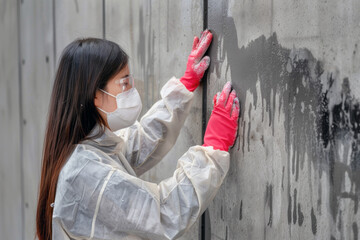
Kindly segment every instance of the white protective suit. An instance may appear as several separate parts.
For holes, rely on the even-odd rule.
[[[166,154],[174,144],[190,109],[193,96],[177,78],[171,78],[161,90],[161,99],[137,122],[132,126],[114,133],[106,128],[105,133],[91,140],[86,140],[77,146],[61,170],[58,180],[53,212],[52,230],[54,240],[73,239],[175,239],[179,237],[195,222],[208,206],[216,194],[229,168],[229,153],[208,147],[196,146],[192,147],[179,159],[173,176],[157,184],[145,181],[137,177],[156,165]],[[100,128],[98,124],[89,135],[94,136]]]

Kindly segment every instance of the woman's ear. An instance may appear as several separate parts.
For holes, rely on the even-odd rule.
[[[103,108],[103,92],[102,92],[98,90],[96,90],[94,101],[94,103],[95,107],[99,108]],[[105,125],[109,128],[110,128],[108,125],[107,121],[107,117],[106,115],[103,111],[99,111],[97,108],[97,111],[101,116],[104,121],[105,121]]]
[[[94,101],[94,105],[97,107],[100,107],[101,109],[102,105],[102,92],[98,90],[96,90]]]

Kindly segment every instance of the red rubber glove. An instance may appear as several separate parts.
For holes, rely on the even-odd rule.
[[[214,96],[214,108],[210,117],[205,134],[204,138],[204,142],[203,146],[213,146],[214,149],[220,149],[218,150],[228,151],[230,147],[234,144],[236,137],[238,126],[238,120],[240,109],[239,104],[239,100],[236,96],[236,91],[234,90],[231,91],[231,83],[227,82],[224,87],[222,92]]]
[[[188,90],[192,92],[198,87],[206,69],[207,69],[210,63],[210,57],[206,56],[202,58],[209,46],[212,40],[212,33],[208,30],[203,31],[200,39],[197,37],[194,38],[192,50],[188,58],[187,67],[184,76],[180,80],[185,86]]]

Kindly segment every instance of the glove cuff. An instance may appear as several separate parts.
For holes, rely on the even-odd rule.
[[[199,85],[200,83],[201,82],[194,79],[189,79],[185,77],[181,77],[180,80],[180,81],[190,92],[194,92]]]
[[[205,133],[204,140],[204,146],[212,146],[216,149],[222,150],[227,152],[231,146],[235,143],[236,135],[238,126],[237,125],[237,121],[228,116],[230,113],[224,109],[220,108],[215,108],[212,113]]]
[[[211,147],[209,146],[213,147],[214,150],[228,151],[229,149],[229,147],[226,148],[225,146],[220,146],[222,147],[218,146],[213,146],[215,145],[219,145],[217,144],[213,144],[211,145],[207,144],[204,142],[205,143],[201,146],[207,147]]]

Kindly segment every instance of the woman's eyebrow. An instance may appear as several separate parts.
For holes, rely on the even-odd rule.
[[[130,74],[129,73],[119,78],[120,79],[124,78],[129,77]]]

